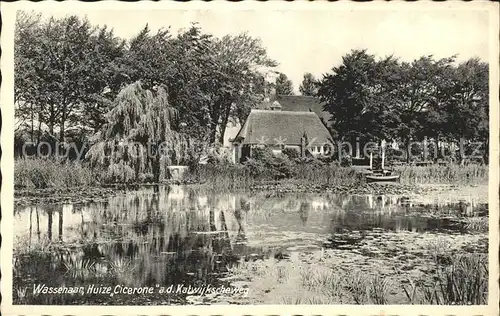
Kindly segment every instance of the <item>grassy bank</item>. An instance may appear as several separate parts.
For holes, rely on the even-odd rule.
[[[222,189],[245,188],[264,183],[272,182],[281,183],[290,182],[317,185],[352,185],[361,181],[360,176],[352,169],[348,167],[342,167],[327,165],[311,165],[301,164],[293,165],[288,171],[287,175],[279,174],[272,168],[264,168],[256,170],[254,166],[229,164],[223,165],[208,164],[199,167],[199,169],[194,177],[196,181],[202,183]]]
[[[96,185],[97,183],[94,172],[89,168],[78,162],[64,161],[66,162],[59,162],[49,159],[19,159],[15,161],[14,172],[14,184],[16,188],[38,189],[53,188],[67,188],[85,186]]]
[[[200,167],[196,177],[197,182],[205,183],[223,189],[250,187],[263,182],[291,183],[332,186],[348,186],[365,183],[363,177],[353,169],[349,167],[343,167],[330,164],[318,164],[296,163],[287,168],[286,176],[269,167],[264,167],[257,172],[253,166],[228,164],[224,165],[216,165],[208,164]],[[395,172],[400,175],[400,183],[406,185],[431,184],[448,184],[465,185],[488,184],[488,166],[471,165],[465,166],[452,165],[450,166],[432,166],[420,167],[412,166],[395,168]]]
[[[410,184],[487,184],[488,180],[488,165],[467,165],[463,166],[457,165],[449,165],[447,166],[427,166],[423,167],[411,166],[403,166],[395,168],[395,170],[401,177],[401,183]]]
[[[244,164],[220,163],[212,163],[197,166],[196,170],[191,170],[186,177],[186,183],[203,183],[221,190],[244,189],[263,183],[290,183],[320,186],[351,186],[361,184],[365,181],[362,176],[352,168],[340,166],[332,163],[325,163],[315,160],[304,161],[287,159],[282,156],[275,159],[251,160]],[[80,162],[60,162],[49,159],[20,159],[15,161],[14,180],[15,187],[29,189],[68,188],[103,185],[99,172]],[[429,166],[423,167],[407,166],[398,167],[394,170],[401,176],[401,183],[406,185],[423,184],[459,184],[463,185],[482,184],[487,184],[488,178],[488,166],[472,165],[464,166],[451,165],[447,166]]]

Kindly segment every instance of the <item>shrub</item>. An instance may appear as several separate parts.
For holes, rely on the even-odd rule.
[[[285,148],[282,152],[284,155],[288,157],[288,159],[292,160],[300,157],[300,152],[297,150],[293,148]]]

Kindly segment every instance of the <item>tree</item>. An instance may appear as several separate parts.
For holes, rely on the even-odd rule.
[[[317,82],[313,75],[310,73],[305,73],[303,79],[301,86],[300,84],[299,90],[303,96],[314,96],[316,95],[318,90],[317,86]]]
[[[447,86],[450,90],[445,94],[449,97],[443,103],[447,104],[446,110],[449,118],[445,130],[456,140],[462,140],[482,142],[483,158],[488,162],[489,128],[489,77],[488,64],[483,62],[476,58],[474,58],[458,65],[455,69],[452,84]],[[460,150],[460,157],[462,164],[465,158],[464,151]]]
[[[331,122],[334,135],[341,139],[350,141],[353,145],[357,138],[373,140],[374,136],[378,138],[381,135],[375,135],[376,125],[380,122],[375,114],[381,112],[374,102],[374,92],[377,75],[377,64],[373,55],[367,54],[365,50],[356,50],[343,57],[343,62],[340,66],[332,68],[332,73],[325,75],[323,79],[319,83],[318,95],[320,99],[324,104],[325,110],[332,114]]]
[[[35,131],[35,124],[37,124],[37,134],[40,135],[41,131],[42,114],[44,110],[43,94],[37,88],[37,77],[33,70],[36,65],[37,52],[32,48],[39,45],[40,31],[41,15],[32,13],[30,14],[23,11],[17,11],[14,42],[14,102],[16,106],[15,115],[19,122],[16,131],[22,134],[25,128],[29,129],[29,137],[34,143]]]
[[[280,72],[278,76],[276,79],[275,84],[276,94],[279,95],[293,95],[293,88],[292,81],[288,79],[288,78],[285,74],[281,73]]]
[[[215,136],[217,129],[219,132],[219,143],[223,142],[225,129],[229,121],[236,121],[243,122],[250,111],[250,108],[261,102],[265,94],[265,86],[262,85],[264,74],[277,65],[276,62],[268,57],[260,39],[252,38],[248,34],[244,33],[236,36],[225,36],[220,40],[215,40],[213,52],[215,52],[214,59],[214,71],[209,74],[213,89],[209,95],[212,102],[210,104],[210,116],[212,124],[210,131],[210,139],[211,143],[215,140]]]
[[[162,168],[173,163],[185,163],[189,158],[189,139],[175,131],[178,125],[178,113],[173,107],[169,105],[167,93],[163,87],[159,87],[157,93],[143,89],[141,83],[137,82],[125,87],[118,95],[114,103],[114,107],[106,115],[107,122],[102,127],[96,138],[96,142],[90,149],[87,155],[92,165],[106,169],[105,177],[112,181],[128,182],[133,180],[138,181],[141,174],[152,173],[154,182],[159,183]]]
[[[121,52],[122,46],[121,42],[104,29],[93,28],[87,20],[72,16],[59,19],[51,18],[46,21],[42,21],[40,15],[31,15],[21,11],[17,16],[15,48],[15,98],[18,109],[15,116],[22,117],[27,111],[32,114],[37,113],[38,128],[40,132],[43,124],[47,126],[49,135],[54,139],[65,140],[65,133],[69,125],[86,125],[88,122],[81,113],[87,113],[89,118],[95,119],[98,115],[93,114],[91,105],[103,100],[105,87],[109,87],[109,80],[112,75],[110,64]],[[57,127],[59,136],[54,135]]]
[[[436,104],[436,100],[440,91],[440,85],[444,83],[449,73],[448,70],[454,60],[454,57],[435,60],[430,56],[424,56],[410,63],[401,63],[399,74],[399,84],[394,92],[397,105],[395,109],[398,120],[397,127],[394,134],[403,141],[406,151],[406,158],[408,163],[410,160],[410,142],[412,138],[421,140],[428,133],[427,122],[428,114],[431,110],[432,106]]]
[[[83,104],[83,122],[96,133],[105,122],[104,114],[110,109],[112,102],[116,97],[122,87],[127,83],[129,79],[122,64],[123,57],[126,50],[125,41],[115,36],[113,31],[105,26],[96,30],[95,35],[91,37],[93,52],[93,56],[89,60],[89,67],[101,72],[101,75],[86,79],[87,85],[93,87],[85,100]]]

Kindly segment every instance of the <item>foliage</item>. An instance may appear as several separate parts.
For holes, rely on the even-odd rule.
[[[451,265],[443,267],[438,267],[434,281],[431,286],[422,286],[421,289],[423,295],[423,299],[426,304],[465,305],[479,305],[487,303],[488,294],[488,266],[486,256],[475,254],[468,254],[450,258]]]
[[[96,143],[91,147],[87,155],[92,165],[107,170],[106,177],[110,182],[123,182],[138,181],[141,174],[149,172],[153,174],[154,182],[159,182],[161,170],[171,164],[180,164],[185,163],[192,158],[193,154],[189,138],[173,130],[178,124],[178,118],[177,111],[168,104],[168,97],[164,88],[159,86],[155,95],[149,90],[144,90],[138,82],[126,87],[120,92],[115,101],[112,110],[106,114],[107,123],[103,125],[97,137]]]
[[[488,166],[472,165],[464,166],[456,165],[440,166],[433,165],[429,166],[423,167],[417,166],[408,166],[394,167],[395,172],[400,175],[400,179],[401,183],[411,184],[448,183],[476,184],[480,183],[484,183],[488,181]]]
[[[316,95],[318,91],[318,87],[317,89],[318,82],[311,73],[305,73],[303,77],[303,81],[299,87],[299,91],[300,91],[302,95],[307,96],[316,96]]]
[[[293,85],[291,80],[289,80],[287,76],[283,73],[279,73],[277,79],[276,77],[275,86],[275,91],[277,95],[293,95]]]
[[[117,86],[112,82],[116,75],[116,70],[112,61],[123,54],[124,42],[117,38],[106,28],[93,27],[88,21],[71,15],[60,19],[50,18],[45,21],[38,15],[19,11],[17,15],[15,37],[15,89],[16,117],[21,121],[21,125],[33,134],[36,128],[39,136],[43,128],[48,128],[47,132],[55,138],[56,126],[59,132],[58,141],[64,141],[68,125],[82,125],[96,129],[102,124],[101,115],[105,110],[113,93],[105,92]]]
[[[281,154],[274,154],[271,149],[267,147],[261,148],[253,148],[253,159],[247,160],[244,164],[250,167],[254,173],[257,172],[265,172],[273,178],[278,179],[289,178],[292,174],[292,163],[288,156]]]
[[[97,179],[93,171],[88,167],[83,165],[79,162],[59,162],[52,159],[15,159],[14,178],[14,186],[18,188],[33,188],[37,189],[52,188],[63,188],[85,186],[96,184]]]
[[[437,145],[441,140],[456,144],[461,139],[483,143],[482,153],[487,162],[488,126],[488,65],[475,58],[456,65],[454,56],[437,60],[430,56],[424,56],[411,62],[402,62],[391,56],[378,60],[364,50],[355,50],[343,57],[342,64],[332,68],[331,73],[325,75],[319,83],[318,97],[325,105],[325,109],[332,114],[332,131],[338,138],[355,143],[356,138],[362,142],[366,141],[395,140],[399,141],[407,151],[405,157],[408,163],[410,159],[409,147],[410,141],[421,141],[426,137],[434,140]],[[465,156],[461,154],[460,161],[464,160]]]
[[[19,120],[18,128],[29,134],[29,141],[40,141],[39,136],[45,132],[50,134],[54,140],[64,140],[67,128],[98,131],[106,121],[103,116],[114,106],[113,101],[124,86],[140,80],[145,90],[154,90],[162,85],[169,91],[168,100],[179,113],[179,130],[194,139],[208,143],[222,142],[227,122],[243,121],[252,106],[262,101],[267,84],[264,79],[268,71],[277,65],[275,61],[269,58],[261,41],[246,34],[217,38],[209,34],[204,34],[199,26],[195,24],[174,36],[168,28],[153,33],[147,25],[128,41],[118,38],[106,27],[94,27],[87,20],[73,16],[43,19],[41,15],[19,11],[16,23],[15,50],[15,94],[16,116]]]
[[[286,148],[284,149],[283,149],[282,153],[290,159],[292,160],[300,157],[300,153],[297,149],[291,148]]]

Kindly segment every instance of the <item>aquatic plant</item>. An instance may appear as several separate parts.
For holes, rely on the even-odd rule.
[[[463,165],[451,164],[446,166],[433,165],[429,166],[399,166],[394,168],[395,172],[399,174],[401,183],[408,184],[433,184],[437,183],[444,184],[448,183],[459,184],[466,184],[487,183],[488,179],[488,165]]]
[[[371,301],[375,304],[386,304],[388,301],[389,290],[393,287],[393,285],[390,279],[386,277],[383,277],[379,275],[374,275],[376,276],[371,277],[367,283],[368,284],[367,289],[367,295]]]
[[[129,260],[122,258],[116,258],[109,262],[111,267],[114,272],[120,274],[132,272],[136,267],[134,263],[130,260]]]
[[[322,295],[315,294],[317,293],[311,294],[305,294],[301,292],[289,294],[278,299],[279,302],[286,305],[322,305],[333,304],[337,302],[331,297]]]
[[[189,179],[209,185],[217,190],[240,189],[246,189],[254,185],[266,182],[281,183],[285,183],[291,181],[295,183],[309,185],[349,185],[360,182],[360,177],[353,169],[331,165],[312,165],[292,163],[289,170],[283,170],[284,165],[274,166],[265,164],[254,159],[250,159],[244,164],[208,164],[199,166],[196,174],[190,174]]]
[[[16,299],[17,297],[18,304],[22,304],[26,302],[27,291],[28,287],[26,286],[20,287],[14,286],[15,290],[14,293],[15,295],[14,299]]]
[[[33,159],[28,158],[24,159],[16,159],[14,165],[14,186],[17,188],[33,188],[37,189],[52,188],[62,188],[86,186],[96,184],[96,177],[91,169],[80,162],[67,160],[61,161],[52,158],[48,159],[40,158]]]
[[[468,254],[455,256],[449,255],[447,262],[452,262],[446,266],[436,265],[436,272],[417,280],[413,280],[407,276],[408,285],[401,284],[410,304],[434,304],[457,305],[479,305],[487,303],[488,283],[488,269],[486,255],[482,254]]]
[[[465,226],[468,231],[475,232],[479,232],[481,233],[488,232],[489,226],[489,221],[488,217],[481,217],[475,216],[477,217],[466,217],[465,220]]]
[[[434,292],[434,296],[437,304],[467,304],[478,305],[487,303],[488,283],[488,268],[486,256],[478,254],[469,254],[465,255],[460,255],[452,259],[452,264],[442,269],[438,270],[436,283],[433,288]]]
[[[446,239],[442,238],[438,238],[430,241],[424,245],[424,249],[429,253],[432,259],[436,264],[445,263],[449,263],[451,253],[452,245],[450,241]]]
[[[95,262],[88,259],[74,258],[69,257],[62,261],[67,273],[73,278],[78,279],[86,279],[90,277],[94,273],[95,269]]]
[[[345,288],[351,296],[353,300],[356,304],[362,304],[367,301],[367,297],[368,291],[367,289],[368,285],[368,279],[365,273],[359,270],[354,270],[356,271],[351,271],[347,273],[343,279],[344,280],[343,284]]]

